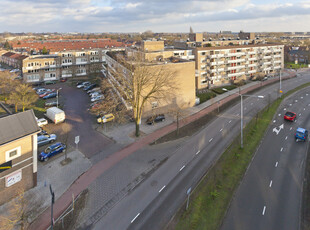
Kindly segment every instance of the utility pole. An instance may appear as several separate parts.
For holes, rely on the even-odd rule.
[[[51,184],[50,185],[50,192],[52,197],[51,198],[51,230],[53,230],[53,222],[54,224],[53,215],[53,205],[55,200],[53,199],[55,199],[54,192],[52,189]]]

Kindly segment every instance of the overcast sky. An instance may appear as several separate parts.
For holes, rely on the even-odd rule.
[[[243,30],[248,32],[291,31],[310,31],[310,0],[213,0],[99,0],[0,0],[0,32],[8,31],[11,32],[143,32],[150,29],[154,32],[188,32],[191,25],[195,32],[216,32],[226,30],[237,32]]]

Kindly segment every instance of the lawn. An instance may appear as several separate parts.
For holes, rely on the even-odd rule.
[[[184,206],[179,210],[175,217],[175,221],[176,225],[174,229],[181,230],[200,229],[215,230],[219,229],[227,209],[235,191],[243,177],[246,170],[257,148],[282,100],[287,96],[303,88],[310,86],[309,82],[285,94],[270,105],[269,107],[258,113],[257,117],[251,120],[244,130],[244,148],[240,149],[240,136],[236,138],[215,164],[202,179],[191,195],[191,200],[188,211],[185,211]]]
[[[308,66],[309,65],[305,64],[300,63],[302,64],[296,64],[292,62],[286,62],[285,65],[286,68],[298,69],[299,68],[308,68]]]

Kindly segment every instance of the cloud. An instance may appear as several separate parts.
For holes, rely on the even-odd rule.
[[[217,28],[216,31],[222,30],[223,27],[228,28],[239,24],[240,30],[245,25],[253,25],[252,31],[262,27],[254,24],[253,21],[265,22],[266,30],[272,25],[267,23],[267,19],[272,19],[273,24],[277,24],[277,20],[288,22],[287,27],[294,28],[293,22],[302,16],[309,17],[310,1],[304,1],[300,2],[294,1],[278,4],[276,0],[271,0],[268,4],[259,2],[255,4],[254,0],[158,0],[154,1],[142,0],[111,0],[107,1],[91,0],[13,0],[0,0],[0,7],[1,11],[0,20],[0,31],[10,31],[14,32],[27,31],[55,31],[64,32],[73,30],[82,32],[137,31],[143,31],[149,29],[156,31],[187,31],[190,25],[194,25],[199,31]],[[310,28],[303,28],[309,30]]]

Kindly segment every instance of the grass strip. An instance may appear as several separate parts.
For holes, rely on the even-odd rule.
[[[191,195],[191,201],[188,209],[186,212],[184,206],[180,208],[175,217],[175,220],[171,223],[176,225],[173,229],[181,230],[200,229],[215,230],[219,229],[233,195],[243,177],[248,166],[276,111],[284,98],[306,87],[310,86],[309,82],[290,91],[258,113],[258,115],[250,121],[244,130],[244,148],[240,149],[240,136],[235,139],[212,168],[208,172],[201,180]],[[169,230],[173,228],[172,226],[168,226]]]

